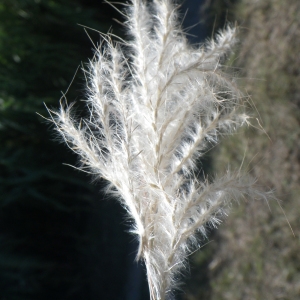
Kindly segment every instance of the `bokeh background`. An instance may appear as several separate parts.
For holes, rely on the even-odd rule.
[[[77,300],[134,300],[149,299],[143,265],[134,262],[136,242],[128,232],[131,223],[125,218],[125,211],[116,201],[101,193],[104,181],[92,182],[90,177],[66,165],[76,165],[77,157],[56,137],[52,126],[36,113],[48,116],[44,104],[51,108],[56,108],[63,93],[67,91],[68,102],[77,101],[77,114],[84,113],[85,79],[80,69],[93,57],[93,44],[99,45],[101,38],[97,31],[105,33],[109,31],[124,37],[126,32],[114,18],[122,22],[122,16],[109,5],[97,0],[0,0],[0,300],[68,299]],[[190,258],[191,264],[183,285],[184,292],[179,292],[176,298],[184,300],[218,299],[269,300],[278,299],[293,300],[300,299],[300,206],[299,202],[300,182],[300,111],[300,4],[299,0],[187,0],[181,4],[180,12],[191,43],[196,44],[211,36],[228,22],[237,22],[239,42],[227,65],[228,71],[234,72],[248,102],[252,125],[216,147],[202,164],[210,176],[224,172],[229,167],[233,169],[241,167],[258,178],[258,185],[274,190],[279,201],[245,201],[233,205],[232,213],[217,231],[211,231],[208,243]],[[91,28],[86,33],[83,26]]]

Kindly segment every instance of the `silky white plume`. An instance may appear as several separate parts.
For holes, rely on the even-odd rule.
[[[233,79],[222,71],[222,62],[235,43],[235,29],[230,27],[219,33],[214,40],[198,47],[189,45],[178,21],[177,11],[171,0],[154,0],[150,3],[142,0],[133,0],[126,12],[127,18],[125,24],[131,37],[126,44],[115,42],[107,35],[103,35],[106,44],[96,49],[96,54],[86,73],[88,78],[87,97],[89,117],[78,121],[72,117],[71,106],[62,105],[59,111],[51,112],[56,128],[70,148],[81,157],[81,169],[87,169],[97,177],[106,179],[110,184],[108,190],[115,195],[126,208],[134,223],[132,231],[139,239],[138,259],[144,259],[152,300],[165,300],[172,290],[176,288],[179,273],[185,265],[188,254],[199,246],[198,233],[206,234],[206,227],[218,225],[231,201],[236,200],[244,196],[254,198],[263,196],[254,187],[254,181],[242,176],[239,172],[231,174],[227,171],[225,176],[211,181],[197,179],[194,173],[198,161],[208,149],[218,143],[220,136],[230,134],[247,122],[248,116],[241,111],[242,97]]]

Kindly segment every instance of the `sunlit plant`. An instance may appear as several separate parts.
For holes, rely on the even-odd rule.
[[[229,27],[218,33],[215,39],[197,47],[189,45],[186,37],[178,21],[178,12],[171,0],[154,0],[150,3],[142,0],[133,0],[125,10],[126,18],[125,25],[130,36],[128,41],[113,41],[109,35],[103,35],[104,44],[99,45],[88,69],[84,71],[87,77],[87,103],[89,117],[78,120],[73,116],[71,108],[63,100],[59,111],[50,111],[52,120],[61,136],[70,148],[80,156],[80,169],[91,173],[97,178],[102,178],[109,182],[106,190],[119,199],[133,221],[131,232],[137,237],[139,243],[137,258],[143,260],[146,267],[151,300],[166,300],[178,285],[179,276],[185,265],[189,254],[200,246],[199,234],[206,237],[206,227],[216,227],[227,213],[230,203],[243,197],[252,198],[265,197],[254,187],[255,181],[237,171],[232,173],[226,171],[224,176],[209,181],[206,176],[196,177],[197,162],[208,150],[219,142],[220,136],[231,134],[244,124],[248,124],[248,117],[242,110],[244,100],[232,77],[223,71],[222,63],[227,54],[231,53],[235,40],[236,33],[234,28]]]

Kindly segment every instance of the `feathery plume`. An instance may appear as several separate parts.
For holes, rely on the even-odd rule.
[[[51,114],[57,130],[70,148],[80,156],[82,170],[88,169],[94,176],[106,179],[110,184],[107,189],[118,198],[134,222],[132,232],[137,236],[139,243],[137,258],[144,260],[152,300],[165,300],[177,286],[178,275],[185,265],[188,255],[199,246],[198,232],[205,236],[207,226],[216,227],[225,215],[232,200],[237,200],[243,197],[257,198],[265,197],[254,186],[255,182],[237,172],[232,174],[228,172],[221,178],[216,178],[211,182],[195,177],[196,161],[218,142],[220,136],[230,134],[248,122],[248,116],[241,111],[243,97],[231,77],[223,72],[221,63],[230,51],[235,42],[235,28],[228,27],[217,35],[216,39],[198,47],[190,46],[178,22],[177,10],[171,0],[154,0],[150,3],[143,0],[131,0],[131,4],[126,12],[126,26],[131,37],[124,47],[121,43],[113,42],[109,35],[104,35],[105,45],[98,48],[88,70],[87,105],[89,112],[89,118],[78,121],[72,117],[71,106],[62,103],[60,110]]]

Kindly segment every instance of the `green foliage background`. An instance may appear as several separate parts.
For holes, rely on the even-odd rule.
[[[194,265],[192,272],[191,288],[184,299],[192,300],[201,299],[224,300],[241,299],[246,300],[261,299],[272,300],[276,299],[295,300],[300,299],[300,204],[299,200],[300,184],[300,126],[300,90],[299,85],[300,75],[300,2],[296,0],[285,1],[275,0],[239,0],[237,1],[225,1],[228,6],[228,19],[233,22],[237,21],[239,28],[239,44],[230,64],[234,71],[238,71],[238,84],[244,88],[245,95],[249,95],[249,108],[252,125],[231,138],[225,140],[211,153],[214,173],[222,173],[229,165],[232,170],[242,167],[243,172],[248,172],[257,178],[257,184],[266,189],[273,189],[278,201],[274,199],[268,203],[259,201],[246,201],[234,206],[228,218],[210,238],[213,241],[193,256]],[[206,266],[207,286],[209,292],[205,294],[193,279],[201,274],[200,265]],[[217,6],[218,0],[207,1]]]
[[[126,276],[128,238],[124,231],[128,228],[124,225],[122,209],[113,201],[106,201],[104,195],[98,194],[104,183],[90,184],[90,178],[63,164],[76,164],[77,159],[65,146],[58,144],[51,128],[37,113],[47,115],[44,104],[56,107],[61,96],[60,91],[66,91],[80,63],[85,63],[93,54],[93,45],[79,23],[103,32],[107,32],[116,13],[109,5],[98,4],[94,1],[36,0],[1,0],[0,5],[0,299],[122,299]],[[79,71],[67,95],[69,101],[80,100],[84,93],[84,80]],[[88,32],[92,39],[99,40],[99,35],[94,32]]]

